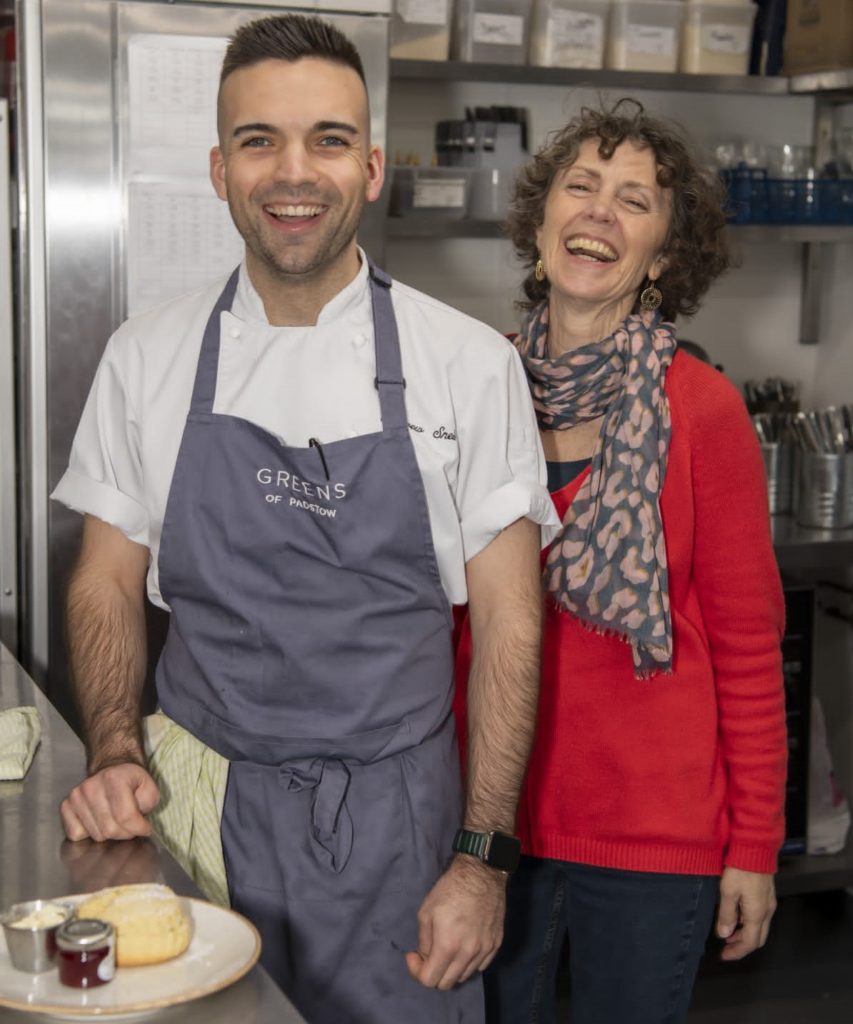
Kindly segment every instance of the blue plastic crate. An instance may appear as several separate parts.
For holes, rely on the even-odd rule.
[[[727,192],[727,219],[734,224],[853,224],[853,178],[831,179],[783,179],[769,178],[764,170],[744,167],[721,173]]]

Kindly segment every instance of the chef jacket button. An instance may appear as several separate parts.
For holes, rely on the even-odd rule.
[[[241,336],[241,330],[235,327],[230,330],[230,334],[233,339],[239,339]]]
[[[357,347],[362,347],[366,343],[367,339],[365,335],[361,333],[354,335],[352,340],[354,345]]]

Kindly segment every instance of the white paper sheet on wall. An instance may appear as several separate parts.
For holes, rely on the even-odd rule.
[[[188,179],[131,182],[128,189],[127,295],[128,315],[134,315],[186,292],[207,284],[232,270],[243,258],[243,243],[231,220],[227,204],[218,199],[208,182]]]
[[[128,215],[126,239],[127,313],[133,315],[202,285],[231,270],[242,258],[243,246],[229,215],[227,205],[217,198],[208,177],[209,151],[216,142],[216,98],[220,69],[228,39],[216,37],[136,33],[128,39],[128,130],[125,158]]]
[[[227,42],[226,38],[159,34],[138,34],[130,37],[128,44],[128,78],[129,154],[130,172],[207,174],[209,150],[216,142],[216,99],[220,69]]]

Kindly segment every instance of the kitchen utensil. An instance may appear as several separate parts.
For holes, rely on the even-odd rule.
[[[775,441],[770,443],[761,443],[761,448],[767,481],[768,503],[771,515],[791,513],[793,493],[795,448],[789,443]]]
[[[839,453],[818,453],[804,452],[799,459],[796,518],[800,525],[813,528],[836,529],[853,526],[853,452]]]

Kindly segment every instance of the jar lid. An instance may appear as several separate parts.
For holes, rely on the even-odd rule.
[[[113,931],[112,925],[108,922],[92,918],[81,918],[68,921],[61,925],[57,931],[56,936],[57,945],[60,949],[68,951],[87,949],[102,945],[111,938]]]

